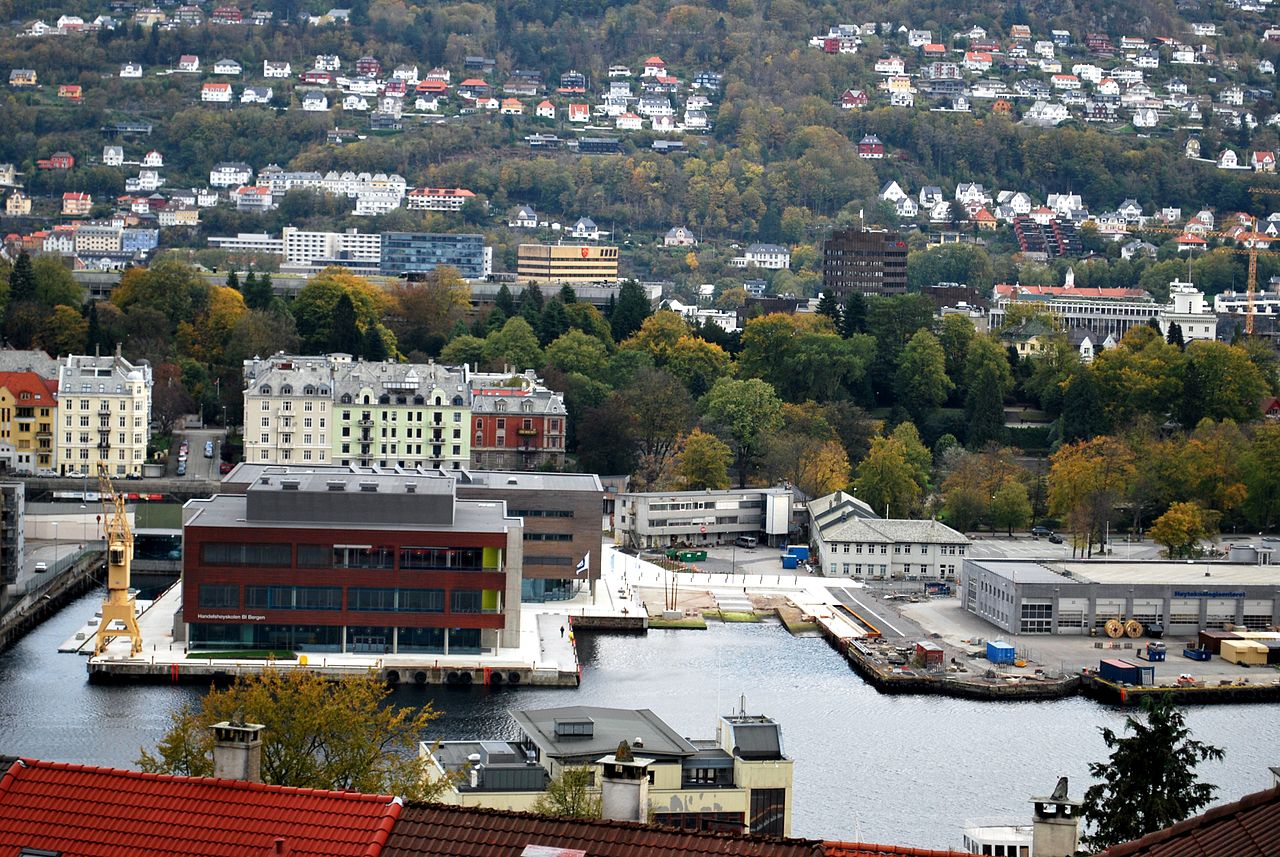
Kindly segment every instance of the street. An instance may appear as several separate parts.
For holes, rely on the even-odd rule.
[[[189,447],[186,472],[183,478],[199,478],[219,481],[221,477],[219,471],[224,433],[222,428],[207,428],[203,429],[187,429],[175,433],[166,466],[166,476],[176,476],[180,445],[183,439],[187,440]],[[204,458],[204,451],[206,441],[212,441],[214,445],[213,458]]]

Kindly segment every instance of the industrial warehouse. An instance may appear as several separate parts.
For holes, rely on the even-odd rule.
[[[965,610],[1010,633],[1115,636],[1152,634],[1193,635],[1205,629],[1240,628],[1255,631],[1280,626],[1280,576],[1268,565],[1222,562],[1124,561],[1071,561],[1059,562],[965,558],[962,568],[960,597]]]

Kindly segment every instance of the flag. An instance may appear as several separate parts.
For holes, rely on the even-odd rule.
[[[581,575],[589,570],[589,551],[576,566],[575,576]]]

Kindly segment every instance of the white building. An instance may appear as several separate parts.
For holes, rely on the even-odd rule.
[[[317,232],[300,230],[294,227],[285,227],[282,234],[281,247],[285,267],[292,271],[308,272],[317,271],[335,262],[350,266],[367,267],[376,269],[381,258],[381,236],[377,233],[362,233],[354,229],[349,229],[343,232]]]
[[[970,540],[962,534],[934,520],[878,519],[866,504],[842,491],[809,502],[810,536],[817,550],[812,559],[824,575],[876,580],[956,580]]]
[[[59,388],[57,393],[60,425],[56,434],[56,458],[63,473],[93,474],[101,460],[113,476],[139,475],[146,456],[150,433],[152,374],[150,365],[145,362],[135,365],[125,360],[118,349],[113,356],[68,355],[60,359],[58,371]]]
[[[292,73],[289,61],[276,61],[264,60],[263,67],[263,77],[283,79],[290,77]]]
[[[211,187],[236,187],[248,183],[253,174],[252,168],[247,164],[236,162],[223,162],[214,166],[210,173],[209,183]]]
[[[771,270],[781,270],[789,268],[791,259],[789,249],[780,245],[771,244],[753,243],[746,248],[744,255],[730,260],[730,264],[735,267],[745,267],[754,266]]]
[[[664,548],[680,544],[703,546],[730,543],[740,536],[757,538],[763,543],[776,546],[786,542],[790,529],[792,494],[789,488],[738,489],[674,492],[622,493],[617,495],[616,533],[620,544],[637,547]]]
[[[124,161],[123,147],[117,146],[109,146],[104,146],[102,158],[102,161],[105,166],[121,166]]]
[[[1167,337],[1172,324],[1178,324],[1181,329],[1184,342],[1199,340],[1215,341],[1217,337],[1217,317],[1213,307],[1206,302],[1204,294],[1191,283],[1175,280],[1170,283],[1170,292],[1171,304],[1163,308],[1157,317],[1163,334]]]
[[[417,210],[441,211],[454,212],[461,211],[467,202],[476,198],[472,191],[462,188],[433,188],[422,187],[414,189],[407,194],[406,209]]]

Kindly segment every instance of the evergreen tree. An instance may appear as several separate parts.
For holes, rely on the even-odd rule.
[[[511,292],[506,283],[502,283],[495,297],[495,306],[502,311],[504,319],[509,318],[515,314],[516,307],[514,299]]]
[[[821,296],[816,310],[818,314],[823,315],[831,319],[839,330],[841,323],[841,312],[840,307],[833,293],[828,290],[824,290]]]
[[[96,301],[88,302],[87,320],[86,349],[88,353],[95,353],[96,349],[104,351],[110,350],[109,345],[106,341],[99,320]]]
[[[537,288],[534,284],[530,284],[521,295],[517,305],[517,314],[524,318],[533,330],[539,330],[542,311],[539,291],[536,298],[533,291]]]
[[[1171,322],[1167,336],[1167,342],[1181,349],[1185,349],[1185,344],[1183,332],[1181,325],[1175,322]]]
[[[259,277],[251,270],[243,281],[243,293],[246,306],[250,309],[263,311],[270,307],[273,297],[270,277],[267,273]]]
[[[36,287],[32,262],[28,252],[22,251],[13,265],[9,280],[10,290],[10,305],[34,299]]]
[[[557,296],[547,302],[540,319],[539,334],[540,343],[544,348],[570,329],[571,325],[564,305]]]
[[[570,284],[566,283],[561,286],[559,293],[559,297],[562,303],[566,305],[577,303],[577,296],[576,292]]]
[[[329,344],[329,353],[344,353],[354,355],[361,353],[362,338],[358,328],[355,308],[350,295],[344,292],[339,298],[334,308],[333,312]]]
[[[1105,431],[1105,418],[1098,384],[1092,370],[1085,368],[1080,368],[1072,374],[1068,381],[1063,398],[1061,425],[1063,443],[1070,443],[1081,440],[1087,440]]]
[[[1100,851],[1176,824],[1209,804],[1216,790],[1212,784],[1200,782],[1194,770],[1200,762],[1223,759],[1222,749],[1192,739],[1181,712],[1166,694],[1149,694],[1142,697],[1143,722],[1132,716],[1126,717],[1125,730],[1134,734],[1122,738],[1109,728],[1101,728],[1105,744],[1112,751],[1108,761],[1090,763],[1090,772],[1096,781],[1085,793],[1083,815],[1092,830],[1082,841],[1089,851]]]
[[[380,362],[386,360],[388,356],[386,345],[379,325],[371,322],[367,327],[363,337],[361,350],[364,358],[371,362]]]
[[[1162,333],[1159,322],[1157,318],[1153,316],[1147,320],[1147,325],[1158,332]]]
[[[522,295],[522,300],[526,299],[531,300],[539,312],[543,311],[545,304],[545,299],[540,287],[537,283],[529,283],[526,287]]]
[[[866,332],[867,309],[865,296],[858,292],[854,292],[848,297],[841,315],[840,333],[844,338],[849,338],[855,334]]]
[[[650,303],[639,283],[633,280],[626,280],[622,282],[610,320],[614,340],[620,343],[638,330],[643,322],[653,312]]]
[[[226,287],[240,291],[241,287],[237,272],[233,269],[228,271],[225,283]]]

